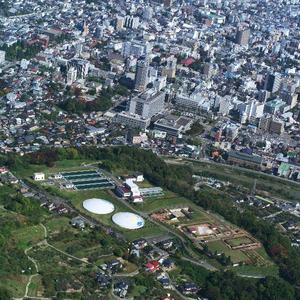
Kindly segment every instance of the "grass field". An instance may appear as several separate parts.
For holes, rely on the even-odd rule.
[[[41,297],[43,295],[44,289],[42,282],[42,278],[39,274],[38,276],[33,277],[30,286],[29,284],[28,294],[29,296],[34,297]]]
[[[136,206],[138,210],[148,212],[148,213],[164,208],[169,208],[169,209],[183,206],[187,206],[191,208],[193,212],[192,214],[192,218],[190,219],[185,218],[181,221],[186,224],[190,223],[199,222],[206,222],[211,219],[209,215],[205,212],[198,206],[196,206],[193,202],[188,199],[183,197],[179,197],[179,196],[169,191],[165,191],[165,193],[163,196],[147,198],[145,199],[143,204],[137,204]]]
[[[150,197],[144,199],[144,203],[140,204],[137,204],[138,209],[142,211],[149,212],[162,208],[173,208],[184,205],[192,205],[192,202],[186,198],[180,197],[170,192],[165,192],[164,196]]]
[[[12,237],[16,240],[18,248],[20,248],[24,250],[32,245],[33,245],[44,239],[44,232],[43,228],[39,225],[35,225],[37,226],[28,226],[22,227],[19,229],[13,232]]]
[[[245,244],[250,244],[254,242],[250,239],[250,238],[246,236],[241,236],[243,237],[239,237],[230,239],[226,239],[226,241],[231,247],[235,247]]]
[[[215,250],[218,254],[223,253],[227,256],[230,256],[232,262],[235,263],[245,262],[249,259],[248,258],[242,251],[238,250],[231,250],[223,241],[220,240],[216,241],[208,242],[207,245],[210,251],[212,251],[214,254]]]
[[[278,266],[277,267],[274,263],[273,265],[267,266],[254,266],[248,265],[235,267],[234,269],[237,273],[238,274],[244,276],[277,276],[279,275]]]
[[[23,297],[25,292],[26,285],[29,277],[24,275],[16,275],[12,276],[9,276],[1,278],[0,276],[0,287],[2,286],[11,292],[14,296],[15,297]]]
[[[49,167],[45,165],[34,165],[32,164],[25,168],[20,169],[13,171],[14,174],[21,178],[31,177],[35,172],[43,172],[47,175],[58,172],[62,170],[67,171],[86,169],[84,166],[86,164],[91,164],[89,163],[97,164],[97,161],[84,159],[76,159],[72,160],[65,160],[57,161],[53,167]]]
[[[66,217],[62,216],[58,216],[60,217],[52,218],[48,219],[44,224],[47,229],[48,235],[50,235],[56,232],[62,231],[60,230],[64,228],[69,228],[70,231],[72,228],[69,223],[70,223],[70,219]],[[77,232],[76,228],[75,230],[74,228],[74,232]]]

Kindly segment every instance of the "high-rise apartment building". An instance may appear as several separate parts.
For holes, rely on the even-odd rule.
[[[136,90],[141,92],[145,90],[148,83],[148,82],[149,62],[147,58],[145,59],[139,59],[137,63],[135,78],[135,88]]]
[[[76,82],[77,76],[77,69],[73,67],[70,67],[67,73],[67,85],[71,85],[75,80]]]
[[[281,77],[279,73],[274,73],[276,74],[268,74],[265,81],[264,89],[272,93],[276,93],[279,89],[281,84]]]

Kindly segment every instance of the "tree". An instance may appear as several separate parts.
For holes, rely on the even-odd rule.
[[[12,298],[12,295],[11,294],[7,289],[0,287],[0,300],[7,300]]]

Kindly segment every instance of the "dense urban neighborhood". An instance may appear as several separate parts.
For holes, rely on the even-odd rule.
[[[299,0],[37,0],[0,0],[0,300],[19,299],[123,299],[280,300],[300,299],[300,8]]]

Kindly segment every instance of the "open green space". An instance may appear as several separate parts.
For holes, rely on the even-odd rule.
[[[235,247],[245,244],[249,244],[253,243],[253,240],[246,236],[241,236],[243,237],[239,237],[230,239],[226,239],[226,243],[228,243],[231,247]]]
[[[106,190],[82,190],[72,191],[60,190],[52,186],[48,188],[53,192],[67,199],[79,210],[83,213],[91,217],[105,225],[112,227],[124,234],[129,240],[133,240],[140,237],[151,236],[155,236],[163,233],[162,229],[156,225],[146,220],[144,227],[136,230],[131,230],[123,229],[119,227],[112,222],[112,215],[118,212],[127,212],[125,211],[134,212],[130,209],[114,196],[113,192]],[[82,205],[83,201],[90,198],[99,198],[107,200],[113,203],[115,207],[115,209],[113,213],[105,215],[97,215],[89,212],[84,209]]]
[[[47,229],[48,235],[62,231],[64,228],[68,228],[70,231],[72,227],[70,225],[70,219],[66,217],[62,216],[58,216],[60,217],[50,218],[45,222],[44,221],[44,225]],[[74,232],[77,232],[77,230],[73,228]]]
[[[39,225],[34,225],[36,226],[28,226],[22,227],[16,230],[12,233],[12,238],[17,241],[17,246],[22,249],[24,250],[29,247],[44,239],[44,232],[43,228]]]
[[[38,276],[34,276],[32,279],[28,289],[28,295],[32,297],[41,297],[43,295],[44,289],[42,282],[42,276],[40,275],[36,275]]]
[[[0,277],[0,287],[3,287],[10,291],[14,296],[15,297],[23,297],[25,292],[25,290],[28,280],[29,276],[23,275],[19,275],[15,274],[17,275],[6,276],[4,277]]]
[[[21,178],[31,177],[35,172],[43,172],[47,175],[59,172],[63,170],[66,172],[71,171],[86,170],[86,165],[92,163],[96,165],[97,161],[93,160],[83,159],[77,159],[69,160],[65,159],[67,160],[61,160],[54,162],[54,166],[50,167],[45,165],[36,165],[30,164],[25,168],[21,168],[14,170],[13,171],[15,175]]]
[[[151,197],[144,199],[144,203],[136,205],[138,210],[147,212],[149,213],[160,209],[167,208],[171,209],[173,208],[189,206],[192,210],[192,218],[190,219],[185,218],[182,223],[188,223],[197,221],[201,222],[210,220],[209,216],[198,206],[196,206],[193,202],[186,198],[177,195],[169,191],[165,191],[163,196]]]
[[[139,187],[140,188],[149,188],[154,186],[147,180],[145,178],[143,182],[137,182],[137,184]]]
[[[212,253],[216,252],[219,254],[223,253],[227,256],[230,256],[232,262],[235,263],[245,262],[248,261],[248,258],[242,251],[238,250],[233,250],[228,247],[223,241],[219,240],[218,241],[214,241],[210,242],[207,243],[208,248]]]
[[[234,270],[235,270],[237,274],[244,276],[251,276],[256,277],[263,276],[261,277],[268,276],[278,276],[278,266],[277,266],[274,264],[267,266],[260,266],[246,265],[235,267]]]

